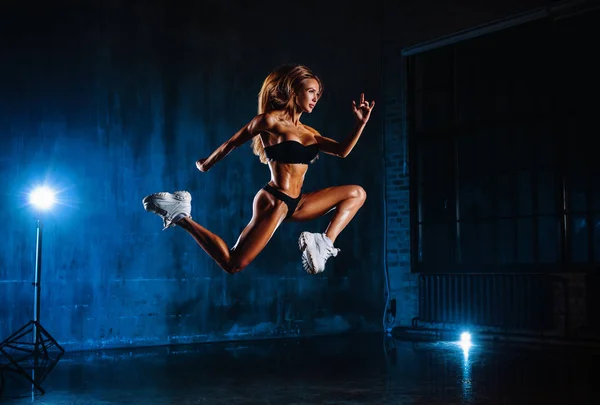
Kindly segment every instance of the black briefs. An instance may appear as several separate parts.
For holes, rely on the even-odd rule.
[[[286,216],[286,219],[292,216],[296,210],[298,204],[301,198],[301,193],[297,198],[293,198],[284,193],[268,184],[263,187],[262,189],[270,193],[278,199],[286,204],[288,208],[288,212]]]

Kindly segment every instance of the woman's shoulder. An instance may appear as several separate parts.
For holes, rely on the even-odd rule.
[[[262,113],[255,116],[251,121],[250,126],[257,129],[264,130],[268,130],[276,126],[279,121],[278,117],[270,112],[265,112],[267,113]]]
[[[304,129],[311,133],[312,135],[316,136],[320,136],[320,133],[315,129],[305,124],[302,124]]]
[[[266,112],[256,116],[257,119],[261,121],[270,126],[273,126],[281,122],[281,117],[275,112]]]

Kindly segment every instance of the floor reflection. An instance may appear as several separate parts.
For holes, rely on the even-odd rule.
[[[590,378],[598,353],[591,350],[554,349],[489,344],[475,341],[469,346],[455,342],[439,343],[409,342],[383,338],[380,334],[357,336],[219,344],[76,353],[67,353],[43,383],[48,394],[32,398],[16,398],[25,394],[15,381],[6,381],[1,403],[78,404],[435,404],[530,404],[599,403],[600,398]]]
[[[0,353],[0,398],[6,399],[11,396],[14,398],[30,396],[33,400],[39,394],[45,394],[44,382],[49,375],[59,362],[64,353],[48,353],[44,356],[22,355],[18,353],[1,350]],[[11,394],[6,393],[9,389],[6,387],[10,387]],[[13,387],[19,387],[17,390]]]

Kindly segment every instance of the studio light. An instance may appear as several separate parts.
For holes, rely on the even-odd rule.
[[[48,187],[44,186],[35,189],[30,193],[29,198],[30,204],[35,208],[42,211],[46,211],[52,208],[56,201],[56,195],[55,191]]]
[[[11,349],[20,352],[24,352],[34,356],[37,362],[38,357],[45,360],[49,359],[49,348],[56,347],[60,352],[61,356],[65,351],[42,325],[40,321],[41,298],[42,260],[42,221],[38,218],[37,223],[35,268],[33,285],[34,289],[34,304],[33,319],[20,328],[10,336],[0,343],[0,352],[6,356],[17,371],[26,376],[35,387],[43,393],[44,391],[38,382],[34,378],[30,377],[12,354],[8,353],[6,349]],[[39,215],[43,212],[49,211],[56,202],[56,194],[51,188],[44,186],[35,189],[29,193],[29,202]],[[29,334],[33,335],[32,339],[28,341],[24,339]]]

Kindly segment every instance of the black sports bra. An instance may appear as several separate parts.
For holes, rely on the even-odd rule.
[[[277,144],[265,147],[265,153],[268,160],[281,163],[292,163],[307,164],[312,162],[317,156],[319,151],[319,147],[317,143],[314,143],[306,146],[297,141],[284,141]]]

